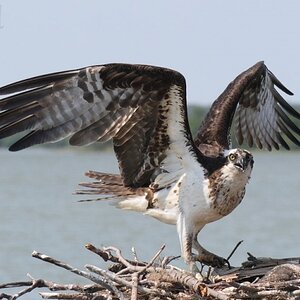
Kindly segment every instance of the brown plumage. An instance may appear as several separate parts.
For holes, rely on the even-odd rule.
[[[259,62],[239,75],[225,90],[213,104],[194,139],[192,138],[188,122],[186,104],[186,85],[184,77],[178,72],[164,68],[144,65],[112,64],[92,66],[76,70],[54,73],[20,81],[0,88],[0,95],[11,95],[0,100],[0,139],[25,131],[30,131],[10,147],[10,151],[17,151],[34,145],[58,141],[70,136],[70,145],[87,145],[98,141],[102,142],[112,139],[115,153],[119,163],[120,175],[108,174],[90,171],[86,175],[95,181],[81,184],[87,189],[78,192],[91,195],[100,194],[100,199],[114,199],[118,207],[142,212],[169,224],[176,224],[180,240],[182,256],[194,272],[196,260],[216,266],[224,264],[225,260],[205,250],[197,241],[197,235],[206,224],[217,220],[230,213],[242,200],[253,166],[253,157],[248,151],[240,149],[230,149],[230,131],[234,118],[237,139],[239,143],[247,142],[250,147],[255,146],[270,150],[282,147],[289,149],[287,140],[300,147],[300,129],[292,119],[300,119],[300,114],[289,105],[278,92],[276,87],[289,95],[293,95],[267,68],[263,62]],[[192,252],[192,248],[199,253],[196,257]]]
[[[228,86],[213,104],[194,140],[197,146],[204,149],[206,145],[214,146],[212,152],[218,153],[224,149],[229,149],[230,145],[230,130],[232,121],[237,107],[236,126],[236,135],[240,145],[245,141],[251,147],[255,144],[260,149],[264,148],[270,150],[274,148],[278,150],[280,145],[289,150],[288,144],[282,137],[284,133],[293,143],[300,147],[300,141],[292,134],[291,130],[300,136],[300,131],[287,115],[300,119],[300,114],[292,108],[276,90],[274,85],[289,95],[293,95],[267,68],[263,62],[259,62],[252,67],[242,73],[232,82]],[[267,116],[276,118],[274,120],[268,119]],[[266,115],[262,115],[265,110]]]
[[[146,194],[144,193],[151,193],[151,190],[148,188],[135,188],[124,186],[122,178],[120,175],[104,173],[95,171],[89,171],[84,174],[88,177],[97,181],[92,182],[88,182],[80,183],[80,185],[89,189],[85,189],[82,191],[77,191],[77,194],[106,195],[110,195],[114,197],[116,196],[120,197],[141,196]],[[95,202],[95,199],[91,200]],[[88,200],[83,200],[86,201]]]

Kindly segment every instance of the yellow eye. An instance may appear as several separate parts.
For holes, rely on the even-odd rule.
[[[230,161],[234,161],[236,158],[236,154],[230,154],[228,157]]]

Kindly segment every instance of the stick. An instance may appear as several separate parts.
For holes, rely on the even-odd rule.
[[[136,272],[132,274],[132,287],[131,300],[137,300],[138,298],[138,286],[139,274],[140,273]]]
[[[40,293],[39,293],[43,299],[65,299],[80,300],[99,299],[97,300],[104,299],[112,299],[111,297],[107,296],[99,295],[96,293],[88,295],[84,293],[54,293],[46,292],[42,292]]]
[[[90,265],[85,265],[85,266],[88,270],[101,276],[110,278],[112,281],[130,288],[132,289],[132,283],[128,282],[128,281],[123,279],[116,274],[109,271],[103,270],[97,267]],[[147,288],[139,286],[137,288],[140,292],[148,294],[155,294],[152,289]],[[161,293],[158,292],[156,293],[161,295]]]
[[[98,255],[106,262],[106,261],[110,261],[116,263],[120,262],[119,261],[118,258],[114,256],[108,251],[104,251],[98,248],[97,248],[91,244],[86,244],[85,247],[87,249]]]
[[[113,291],[113,289],[104,279],[97,277],[94,276],[86,272],[85,272],[73,267],[72,266],[65,263],[52,258],[48,256],[37,252],[38,251],[33,251],[32,256],[39,259],[55,265],[63,268],[69,271],[78,275],[86,278],[90,280],[111,291]]]
[[[146,266],[141,268],[138,272],[139,274],[143,272],[151,266],[152,266],[155,261],[159,256],[165,248],[165,245],[162,245],[161,247],[149,262]]]
[[[9,288],[21,287],[26,286],[30,286],[32,285],[32,281],[21,281],[19,282],[14,282],[3,284],[0,285],[0,289]]]
[[[221,292],[216,291],[210,288],[205,284],[202,282],[198,280],[193,276],[188,273],[183,273],[178,271],[174,269],[167,269],[167,270],[159,268],[154,275],[154,272],[150,274],[149,275],[149,279],[150,278],[155,275],[157,281],[161,281],[175,283],[180,283],[185,286],[186,286],[191,290],[203,297],[206,297],[211,296],[216,298],[214,299],[224,300],[228,300],[229,298],[228,296]]]
[[[139,261],[136,251],[135,247],[132,247],[131,249],[131,253],[132,251],[134,261],[137,262]]]
[[[105,262],[110,261],[114,263],[119,263],[124,264],[120,261],[119,256],[115,256],[110,252],[117,248],[111,247],[104,248],[102,249],[98,248],[91,244],[87,244],[86,243],[85,248],[94,253],[100,256]],[[141,266],[146,264],[137,261],[125,260],[129,263],[136,266],[140,265]]]
[[[239,241],[231,252],[227,258],[227,260],[228,262],[233,255],[237,249],[241,244],[243,241],[242,239],[241,241]]]

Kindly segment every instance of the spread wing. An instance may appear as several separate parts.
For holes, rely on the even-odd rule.
[[[246,141],[251,148],[254,144],[260,149],[264,148],[269,150],[278,149],[281,144],[285,149],[290,149],[284,137],[288,139],[298,146],[300,146],[300,128],[294,123],[293,118],[300,120],[300,114],[288,104],[275,88],[275,86],[284,92],[289,95],[293,95],[267,68],[263,62],[259,62],[241,74],[232,82],[229,85],[213,104],[204,121],[195,139],[195,145],[198,146],[201,152],[213,156],[217,155],[230,147],[230,131],[234,115],[235,115],[235,127],[236,135],[239,145]]]
[[[186,114],[186,90],[184,76],[172,70],[150,66],[119,64],[107,64],[41,76],[14,83],[0,88],[0,94],[14,94],[0,100],[0,138],[4,138],[26,130],[31,131],[10,147],[10,151],[17,151],[36,144],[59,141],[70,135],[70,145],[85,145],[100,141],[106,141],[113,138],[114,149],[119,162],[125,185],[138,186],[149,184],[150,178],[166,155],[166,151],[170,144],[180,140],[187,144],[191,144],[191,137]]]

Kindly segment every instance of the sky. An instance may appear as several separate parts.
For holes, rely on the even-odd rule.
[[[289,102],[300,103],[300,0],[253,0],[249,1],[233,0],[193,0],[189,1],[175,0],[154,0],[150,1],[132,0],[109,1],[49,0],[0,0],[0,86],[14,81],[46,73],[82,67],[89,65],[119,62],[149,64],[163,66],[178,70],[186,77],[188,86],[188,103],[209,105],[238,74],[260,60],[264,60],[271,71],[296,95],[292,98],[286,97]]]

